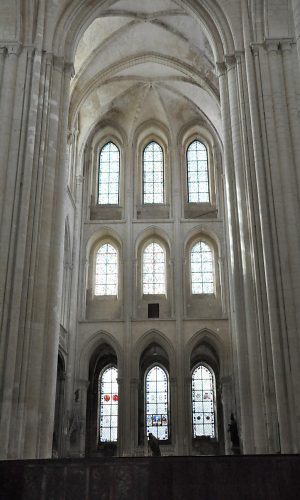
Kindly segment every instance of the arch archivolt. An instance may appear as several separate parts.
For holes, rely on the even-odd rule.
[[[107,10],[115,3],[115,0],[110,0],[99,2],[89,2],[88,5],[86,0],[74,0],[64,12],[57,24],[53,37],[53,52],[59,55],[64,56],[67,60],[72,61],[80,38],[89,25],[99,16],[110,14]],[[224,53],[231,53],[234,49],[234,40],[232,30],[220,2],[212,2],[209,0],[204,0],[200,3],[190,0],[176,0],[176,5],[185,12],[197,18],[202,28],[206,33],[210,41],[214,52],[215,60],[221,60]]]
[[[98,348],[103,344],[108,344],[115,352],[117,357],[118,363],[118,367],[119,375],[121,378],[123,361],[122,354],[122,347],[112,334],[103,330],[101,330],[91,336],[82,346],[79,356],[79,380],[88,380],[89,374],[89,365],[93,355]]]
[[[203,328],[193,334],[186,344],[185,350],[187,359],[190,359],[191,355],[193,351],[199,344],[204,343],[212,347],[215,351],[220,360],[224,352],[224,343],[220,335],[216,332],[211,329],[207,328]]]
[[[135,253],[137,260],[142,252],[147,243],[151,240],[155,240],[163,246],[165,250],[167,250],[169,255],[172,255],[172,250],[171,241],[169,236],[166,231],[157,226],[154,225],[147,228],[140,232],[136,239],[135,246]]]
[[[220,259],[222,252],[221,253],[222,248],[220,240],[216,233],[206,224],[199,224],[190,231],[185,238],[184,243],[184,248],[185,254],[189,251],[193,244],[200,240],[206,242],[213,250],[215,255]]]
[[[160,346],[164,349],[167,354],[169,360],[170,366],[170,377],[173,376],[175,369],[175,363],[176,357],[174,349],[169,339],[165,334],[158,330],[150,329],[143,334],[136,342],[133,347],[132,353],[132,369],[131,376],[134,378],[138,378],[139,368],[139,362],[141,357],[143,353],[150,345],[154,343]]]
[[[116,75],[122,71],[132,67],[147,63],[156,63],[176,70],[187,78],[187,81],[196,85],[207,91],[212,98],[217,101],[219,100],[219,95],[217,87],[208,78],[204,70],[200,71],[194,67],[180,60],[173,57],[162,55],[158,53],[149,53],[130,57],[113,64],[91,78],[80,88],[80,79],[74,87],[71,97],[71,102],[69,114],[69,120],[70,128],[80,108],[80,107],[97,88],[109,82],[114,78],[119,79]],[[124,93],[125,95],[128,91],[127,89]]]

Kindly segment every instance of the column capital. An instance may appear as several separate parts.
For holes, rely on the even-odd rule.
[[[226,73],[227,68],[225,62],[216,62],[216,66],[217,76],[220,77],[225,75]]]
[[[74,64],[69,62],[65,62],[64,65],[64,71],[67,75],[68,73],[71,79],[72,78],[75,76],[75,69]]]
[[[293,45],[295,45],[295,43],[294,39],[284,39],[280,41],[280,48],[282,52],[291,51]]]
[[[22,45],[19,43],[7,43],[5,46],[1,47],[0,51],[2,49],[4,54],[8,56],[11,55],[13,55],[18,56],[20,53],[22,49]]]
[[[256,56],[259,54],[259,50],[263,45],[260,43],[256,43],[252,42],[254,43],[250,43],[250,48],[253,55]]]
[[[279,49],[280,40],[276,39],[265,39],[263,43],[264,48],[265,48],[268,53],[275,52],[277,53]]]
[[[224,60],[225,58],[225,62],[227,69],[228,70],[232,68],[236,65],[237,61],[237,57],[236,54],[227,54],[229,55],[225,55]]]

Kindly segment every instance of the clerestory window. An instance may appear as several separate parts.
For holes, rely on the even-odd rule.
[[[120,153],[118,147],[113,142],[109,142],[104,145],[100,152],[99,160],[98,181],[98,204],[103,205],[119,205],[119,184],[120,162]]]
[[[142,261],[142,267],[143,285],[142,283],[143,294],[166,294],[166,256],[164,248],[160,244],[156,242],[152,242],[147,245],[143,252]]]
[[[98,393],[98,434],[100,443],[111,442],[116,442],[118,435],[118,384],[117,380],[118,374],[118,370],[114,365],[106,368],[99,374]]]
[[[198,140],[194,140],[187,148],[187,172],[188,194],[188,203],[206,203],[210,202],[209,185],[208,158],[207,149],[205,145]]]
[[[209,245],[202,241],[198,241],[191,249],[190,258],[191,289],[192,294],[214,294],[214,283],[213,260],[213,253]]]
[[[164,155],[161,146],[152,140],[145,148],[143,152],[143,204],[163,204],[165,200],[164,187]]]
[[[216,438],[216,409],[215,377],[212,370],[203,364],[199,364],[192,372],[192,419],[193,437],[196,438],[202,436],[207,436],[212,438]]]
[[[95,279],[95,295],[102,296],[116,296],[118,293],[118,252],[116,248],[109,243],[105,243],[101,245],[96,254]]]
[[[169,393],[168,374],[160,365],[153,365],[147,372],[145,378],[145,406],[146,428],[147,437],[151,433],[160,440],[169,440]]]

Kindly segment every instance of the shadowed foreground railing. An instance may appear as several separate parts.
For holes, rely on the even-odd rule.
[[[300,455],[264,455],[264,456],[172,457],[73,459],[10,461],[0,462],[0,499],[11,500],[158,500],[202,500],[300,500]]]

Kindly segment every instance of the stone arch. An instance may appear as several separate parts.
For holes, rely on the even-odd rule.
[[[173,376],[175,371],[175,363],[176,357],[174,349],[170,341],[166,335],[162,331],[151,329],[146,331],[136,343],[133,349],[132,377],[138,377],[139,361],[142,354],[151,344],[156,344],[161,346],[167,354],[169,359],[170,367],[170,376]]]
[[[193,335],[186,345],[185,354],[186,390],[186,405],[189,410],[186,412],[187,426],[190,430],[191,439],[190,446],[191,453],[200,454],[204,452],[212,454],[224,453],[224,437],[223,414],[222,396],[220,388],[221,386],[221,364],[223,361],[223,343],[219,336],[211,330],[204,328]],[[209,442],[205,442],[202,438],[195,438],[192,433],[193,426],[192,423],[192,407],[191,403],[192,391],[192,372],[200,365],[204,365],[213,375],[214,420],[215,424],[214,433],[214,439]]]
[[[201,235],[202,237],[207,238],[208,242],[214,249],[217,253],[219,259],[221,255],[221,243],[219,238],[217,234],[210,229],[205,223],[196,225],[190,232],[189,232],[184,241],[184,251],[186,252],[188,247],[191,246],[194,240],[201,239]]]
[[[53,52],[60,56],[64,56],[66,60],[72,61],[79,39],[87,28],[103,11],[103,4],[99,5],[91,4],[88,7],[85,0],[77,0],[76,5],[74,1],[66,10],[56,26],[53,38]],[[234,50],[234,39],[230,25],[223,10],[218,2],[212,3],[206,0],[197,5],[189,0],[182,0],[179,2],[185,10],[198,18],[211,43],[216,62],[223,59],[223,54],[231,54]],[[105,3],[108,8],[113,2],[109,1]]]
[[[177,141],[178,147],[182,147],[188,142],[190,137],[198,135],[204,138],[205,141],[209,143],[210,147],[212,147],[215,141],[221,151],[223,148],[223,144],[220,135],[211,122],[207,117],[203,117],[202,121],[198,118],[187,123],[179,130],[177,137]]]
[[[83,346],[80,353],[79,358],[79,379],[88,380],[89,365],[93,355],[98,350],[101,345],[107,344],[113,349],[116,354],[117,359],[118,363],[119,376],[122,376],[123,369],[122,348],[118,341],[108,332],[104,330],[100,330],[93,335]]]
[[[161,241],[161,242],[165,247],[168,251],[171,256],[172,254],[172,247],[171,240],[167,232],[162,230],[159,226],[151,225],[143,230],[137,237],[135,243],[135,255],[137,259],[137,257],[147,240],[152,238],[156,238]]]
[[[222,359],[224,355],[225,348],[223,342],[221,338],[217,333],[212,330],[207,328],[203,328],[195,333],[189,340],[186,345],[185,354],[185,366],[188,371],[192,354],[199,345],[206,345],[210,349],[213,354],[215,358],[215,362],[219,365],[219,369],[221,369],[222,363]]]

